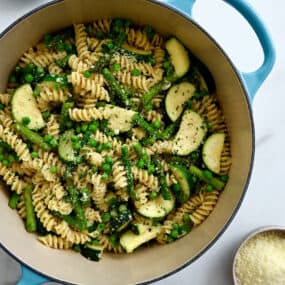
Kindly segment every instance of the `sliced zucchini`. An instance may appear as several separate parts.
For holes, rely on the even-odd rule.
[[[62,134],[59,140],[58,153],[61,159],[65,162],[75,162],[76,160],[76,154],[74,149],[73,148],[73,143],[71,139],[74,134],[74,131],[72,130],[68,130]]]
[[[17,89],[11,99],[12,113],[14,118],[18,123],[22,123],[23,118],[27,117],[31,120],[30,121],[27,125],[28,128],[32,130],[38,130],[44,127],[45,123],[41,113],[39,109],[38,108],[35,97],[33,95],[33,91],[30,84],[25,84],[17,88]]]
[[[103,246],[98,245],[94,245],[90,243],[86,243],[88,244],[84,244],[81,249],[81,254],[88,259],[92,260],[93,261],[98,261],[100,260],[104,249]]]
[[[131,231],[128,231],[123,234],[120,238],[120,243],[121,245],[127,253],[131,253],[132,252],[141,245],[157,237],[161,230],[161,226],[149,226],[141,225],[144,227],[148,227],[142,233],[137,235]]]
[[[173,195],[171,193],[171,198],[172,199],[166,200],[160,195],[154,199],[150,200],[146,203],[137,208],[137,212],[141,215],[148,218],[155,219],[159,219],[163,218],[169,214],[173,209],[175,204],[175,199]]]
[[[133,223],[131,226],[131,230],[134,234],[139,235],[144,233],[148,230],[149,226],[150,225],[146,225],[141,223]]]
[[[165,105],[166,111],[169,117],[173,122],[177,120],[179,118],[183,111],[184,105],[185,102],[191,98],[196,90],[195,86],[192,84],[188,82],[182,82],[171,87],[168,92],[165,101]]]
[[[191,193],[191,189],[193,184],[192,177],[188,170],[183,166],[181,165],[171,165],[171,170],[175,177],[179,183],[181,187],[181,188],[180,192],[176,195],[177,200],[181,203],[185,203],[189,198]]]
[[[208,169],[217,174],[219,174],[220,170],[220,163],[221,155],[223,150],[225,138],[225,134],[223,133],[215,133],[210,136],[207,139],[204,145],[203,144],[202,154],[203,160]]]
[[[138,54],[141,55],[151,55],[152,53],[152,51],[151,50],[147,50],[139,49],[126,43],[125,42],[122,46],[122,48],[132,53]]]
[[[199,147],[206,133],[206,126],[201,116],[197,113],[192,110],[186,110],[183,115],[181,123],[178,131],[174,139],[174,143],[173,152],[179,155],[188,155]]]
[[[181,42],[177,39],[173,37],[166,41],[165,45],[166,49],[169,53],[171,62],[174,67],[174,74],[176,78],[179,78],[185,75],[188,71],[190,67],[190,61],[188,53],[186,49]]]
[[[136,112],[115,106],[107,106],[107,108],[109,108],[110,115],[108,121],[108,128],[112,129],[115,133],[125,132],[129,131],[132,127],[133,117]]]
[[[132,214],[130,210],[126,209],[125,211],[121,212],[119,212],[117,216],[113,217],[111,221],[112,230],[119,232],[126,228],[128,225],[132,220],[133,219]]]

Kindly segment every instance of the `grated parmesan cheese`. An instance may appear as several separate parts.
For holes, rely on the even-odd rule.
[[[277,231],[268,231],[263,233],[258,234],[252,238],[242,246],[236,257],[235,270],[240,285],[285,285],[285,233]]]

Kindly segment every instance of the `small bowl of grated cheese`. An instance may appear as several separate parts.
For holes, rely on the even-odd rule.
[[[243,243],[239,247],[234,257],[233,268],[233,277],[235,285],[285,285],[285,227],[279,227],[268,227],[260,229],[249,235]]]

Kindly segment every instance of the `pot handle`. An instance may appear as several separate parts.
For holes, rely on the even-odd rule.
[[[222,0],[233,7],[240,12],[240,13],[248,22],[251,26],[255,32],[258,38],[263,50],[264,56],[264,60],[261,66],[256,70],[252,72],[239,72],[248,92],[249,98],[252,101],[256,93],[263,82],[269,74],[273,67],[276,58],[275,49],[272,42],[270,35],[265,26],[261,20],[250,5],[244,0]],[[173,6],[184,13],[191,16],[193,6],[196,0],[163,0]]]
[[[39,285],[44,283],[51,282],[48,279],[32,270],[22,264],[21,265],[22,273],[20,279],[17,283],[17,285]]]

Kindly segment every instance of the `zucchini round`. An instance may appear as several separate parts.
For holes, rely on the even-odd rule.
[[[174,68],[174,75],[176,78],[180,78],[186,74],[189,70],[190,66],[190,61],[188,53],[186,49],[181,42],[177,39],[173,37],[172,36],[165,44],[166,49],[168,52],[170,56],[170,60]]]
[[[163,195],[159,195],[159,196],[152,200],[149,200],[148,202],[137,208],[137,212],[141,215],[148,218],[155,219],[159,219],[163,218],[169,214],[173,209],[175,204],[175,199],[173,195],[171,195],[171,199],[170,200],[166,200],[161,196]]]
[[[219,174],[220,170],[220,160],[224,145],[225,135],[224,133],[215,133],[210,136],[207,139],[204,145],[203,144],[202,154],[203,160],[208,169],[217,174]]]
[[[42,115],[39,109],[38,108],[35,97],[33,95],[33,91],[30,84],[25,84],[16,89],[16,90],[11,99],[12,114],[17,123],[22,123],[23,118],[25,118],[25,117],[30,119],[30,121],[27,125],[28,128],[32,130],[38,130],[44,127],[45,125]]]
[[[171,168],[171,170],[175,177],[179,183],[181,187],[181,188],[180,192],[176,195],[177,201],[182,204],[183,203],[185,203],[189,198],[191,193],[191,189],[193,184],[192,177],[188,170],[183,166],[181,165],[172,165]]]
[[[188,155],[199,147],[202,142],[207,130],[203,118],[197,113],[191,110],[186,110],[183,115],[181,123],[178,131],[174,139],[174,143],[173,152],[179,155]]]
[[[165,106],[167,114],[169,117],[173,122],[177,120],[180,116],[182,114],[185,102],[190,99],[193,95],[196,89],[194,85],[188,82],[182,82],[171,87],[168,92],[165,101]]]

